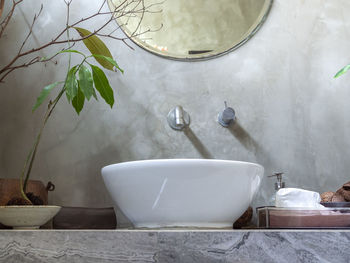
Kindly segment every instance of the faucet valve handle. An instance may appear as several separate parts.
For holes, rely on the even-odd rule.
[[[227,102],[225,101],[224,100],[225,108],[222,112],[219,113],[218,117],[218,121],[223,127],[227,127],[236,120],[236,115],[234,109],[230,107],[227,107]]]

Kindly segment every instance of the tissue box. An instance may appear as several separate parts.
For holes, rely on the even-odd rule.
[[[258,227],[261,228],[350,228],[350,207],[328,207],[322,210],[306,208],[291,208],[269,207],[257,207]]]

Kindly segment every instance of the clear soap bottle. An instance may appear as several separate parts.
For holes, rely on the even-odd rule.
[[[276,177],[277,181],[275,184],[275,191],[269,201],[269,205],[271,206],[275,206],[276,194],[279,189],[284,188],[285,188],[285,182],[282,181],[282,179],[283,173],[276,173],[267,177]]]

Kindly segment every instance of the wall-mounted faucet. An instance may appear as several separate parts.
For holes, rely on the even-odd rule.
[[[178,105],[168,113],[167,120],[170,127],[176,130],[182,130],[190,125],[190,117],[188,113],[180,106]]]
[[[234,109],[230,107],[227,107],[227,103],[225,100],[224,105],[225,103],[225,109],[221,112],[219,113],[218,117],[218,121],[223,127],[227,127],[232,123],[234,123],[236,119],[236,115]]]

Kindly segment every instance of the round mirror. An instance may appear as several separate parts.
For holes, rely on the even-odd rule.
[[[262,24],[269,12],[273,0],[165,0],[161,2],[157,0],[108,0],[111,11],[122,10],[114,14],[118,24],[129,38],[141,47],[157,55],[171,59],[184,60],[198,60],[216,57],[227,53],[239,47],[252,37]]]

